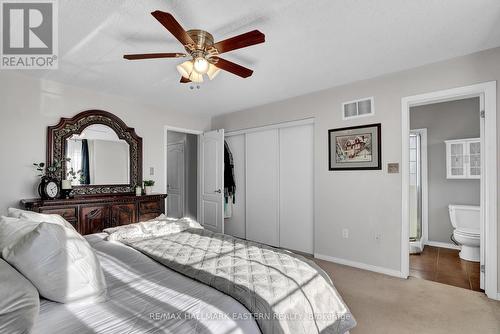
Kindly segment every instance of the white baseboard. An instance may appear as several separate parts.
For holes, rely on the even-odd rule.
[[[335,263],[353,267],[374,272],[400,278],[406,278],[402,273],[402,272],[392,269],[376,266],[359,262],[338,258],[320,254],[318,253],[314,253],[314,257],[320,259],[328,261]]]
[[[425,241],[424,244],[425,245],[437,247],[452,249],[460,250],[461,248],[460,246],[450,243],[439,242],[433,241]]]

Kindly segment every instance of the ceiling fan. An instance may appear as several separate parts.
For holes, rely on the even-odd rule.
[[[255,30],[215,43],[212,35],[204,30],[195,29],[186,31],[181,26],[170,13],[157,10],[151,13],[184,47],[187,53],[165,53],[133,54],[123,55],[124,58],[130,60],[137,60],[159,58],[176,58],[191,57],[191,59],[177,65],[177,69],[181,75],[180,83],[186,83],[193,82],[198,83],[203,82],[203,76],[207,75],[210,80],[214,79],[221,70],[227,71],[243,78],[246,78],[252,75],[253,71],[245,67],[219,57],[220,54],[253,45],[265,42],[265,35],[259,31]]]

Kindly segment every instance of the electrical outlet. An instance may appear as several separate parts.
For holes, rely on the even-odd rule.
[[[342,231],[342,236],[344,239],[348,239],[349,237],[349,230],[346,228],[345,227]]]
[[[375,237],[373,238],[377,241],[375,242],[380,242],[382,239],[382,234],[380,233],[375,233]]]

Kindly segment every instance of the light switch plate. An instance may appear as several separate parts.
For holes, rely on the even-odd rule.
[[[149,175],[152,176],[154,176],[154,167],[150,167],[149,171]]]
[[[387,166],[387,172],[390,174],[398,174],[399,172],[399,163],[388,163]]]

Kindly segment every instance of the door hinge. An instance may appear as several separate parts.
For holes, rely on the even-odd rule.
[[[480,265],[480,272],[485,273],[485,265]]]
[[[480,113],[480,118],[485,118],[485,110],[481,110]]]

